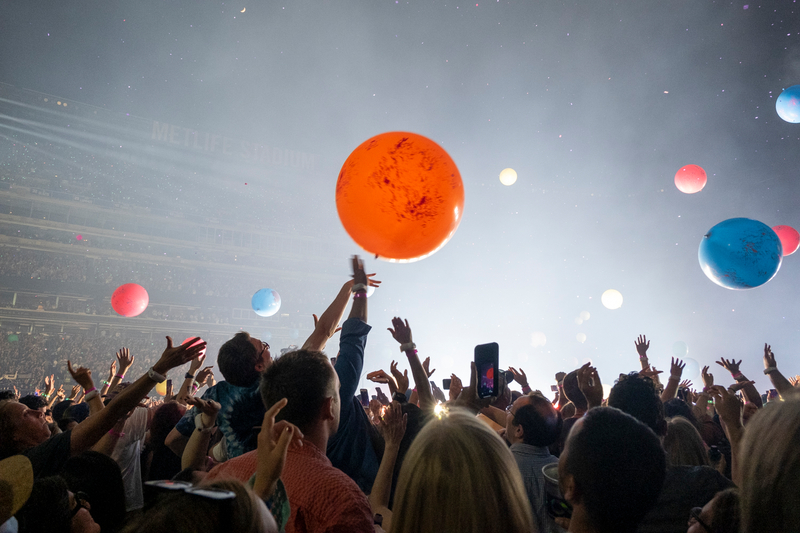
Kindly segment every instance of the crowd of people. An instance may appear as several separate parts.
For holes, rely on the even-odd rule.
[[[70,342],[60,346],[76,386],[68,400],[54,398],[56,381],[49,377],[41,394],[19,397],[9,389],[0,401],[0,482],[2,531],[183,532],[212,531],[274,532],[470,532],[675,533],[794,532],[800,523],[800,389],[769,345],[764,345],[763,364],[776,393],[760,394],[735,360],[706,361],[700,389],[683,380],[684,362],[674,358],[668,373],[655,370],[648,359],[649,342],[644,335],[634,341],[640,364],[618,378],[606,397],[598,368],[588,364],[555,375],[555,399],[530,389],[524,368],[499,370],[492,394],[482,398],[475,363],[467,380],[451,374],[449,391],[441,390],[430,382],[432,362],[415,342],[409,322],[396,317],[387,325],[405,360],[387,369],[371,368],[365,342],[370,334],[366,289],[381,284],[353,257],[353,278],[342,286],[301,348],[277,356],[267,343],[242,331],[221,344],[215,366],[224,379],[215,383],[205,360],[205,343],[193,338],[181,345],[167,337],[166,347],[131,346],[78,359],[90,346]],[[365,399],[357,389],[365,364],[371,381],[387,386],[391,395]],[[162,400],[154,401],[147,396],[170,373],[184,373]],[[342,323],[335,359],[322,351]]]

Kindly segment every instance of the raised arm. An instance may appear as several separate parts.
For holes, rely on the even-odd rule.
[[[132,365],[134,361],[135,357],[130,355],[129,349],[123,347],[118,351],[116,355],[118,363],[118,372],[111,378],[108,390],[112,390],[124,379],[125,375]]]
[[[199,338],[192,339],[185,344],[173,347],[171,337],[167,337],[167,346],[159,360],[148,372],[122,391],[101,411],[95,415],[88,418],[74,429],[71,436],[71,453],[76,455],[90,448],[102,438],[104,434],[111,430],[119,419],[137,406],[143,397],[158,383],[166,379],[165,375],[170,370],[187,362],[196,357],[205,346],[205,342],[190,347],[191,343],[196,342]]]
[[[415,388],[418,395],[420,408],[424,411],[428,410],[432,411],[436,404],[428,379],[428,374],[420,360],[417,353],[416,346],[413,342],[411,329],[407,320],[404,321],[398,317],[393,317],[392,322],[393,328],[387,328],[390,332],[395,340],[400,344],[400,349],[406,354],[415,384]]]
[[[388,532],[391,519],[391,512],[388,508],[390,498],[393,473],[401,442],[405,433],[407,422],[407,415],[402,413],[402,408],[399,402],[394,401],[387,407],[384,417],[378,420],[378,427],[385,441],[384,453],[369,498],[369,502],[373,514],[381,514],[384,520],[382,525]]]
[[[776,362],[774,354],[771,350],[771,346],[765,343],[763,360],[765,368],[764,373],[768,376],[774,387],[782,398],[796,391],[791,384],[782,374],[777,368]]]
[[[741,418],[742,404],[734,394],[717,385],[712,387],[709,392],[714,399],[716,409],[719,414],[723,429],[731,445],[731,465],[732,481],[741,487],[740,465],[742,459],[739,455],[740,444],[743,434],[743,427]]]
[[[666,402],[676,397],[677,392],[680,382],[683,370],[685,367],[685,363],[679,359],[671,358],[671,366],[670,375],[667,384],[662,393],[661,398],[662,402]]]
[[[327,342],[336,332],[346,309],[348,303],[354,286],[357,282],[353,279],[346,282],[342,287],[333,301],[318,319],[314,314],[315,327],[312,333],[302,346],[302,349],[321,351],[324,349]],[[370,278],[376,274],[366,274],[367,281],[363,283],[370,286],[378,287],[381,282]]]
[[[72,377],[79,386],[83,388],[84,394],[84,399],[89,406],[90,411],[90,415],[94,415],[103,410],[104,406],[101,397],[100,392],[95,388],[91,374],[91,370],[83,367],[79,367],[74,370],[71,365],[71,361],[67,360],[67,366],[68,370]]]
[[[192,468],[199,470],[205,470],[205,462],[210,441],[216,428],[216,421],[218,414],[221,409],[221,404],[212,400],[205,400],[189,396],[186,400],[187,404],[197,408],[200,413],[200,421],[195,420],[195,429],[192,433],[183,451],[181,458],[181,469]]]
[[[761,397],[754,385],[740,370],[741,360],[737,362],[733,359],[729,360],[722,358],[716,363],[731,373],[731,375],[736,381],[738,383],[742,384],[741,390],[747,401],[754,404],[760,409],[763,405]]]
[[[189,370],[187,372],[184,376],[184,380],[178,392],[176,399],[177,402],[183,405],[187,405],[189,397],[193,397],[196,390],[195,385],[196,375],[205,359],[206,355],[204,350],[198,357],[190,362]]]
[[[591,363],[586,363],[578,370],[577,375],[578,384],[579,388],[584,395],[587,401],[589,409],[602,406],[603,396],[603,390],[601,381],[596,368],[591,366]]]
[[[649,368],[649,361],[647,355],[647,351],[651,342],[647,340],[645,335],[640,335],[635,342],[635,346],[639,357],[642,370],[645,370]]]

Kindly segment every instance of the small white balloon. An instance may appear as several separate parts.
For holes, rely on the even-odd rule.
[[[601,301],[603,305],[607,308],[612,310],[620,308],[623,302],[623,298],[620,292],[614,289],[609,289],[604,292],[601,297]]]
[[[499,178],[502,184],[508,186],[513,185],[517,180],[517,174],[515,170],[511,168],[507,168],[500,172]]]
[[[368,285],[367,290],[367,298],[371,297],[372,295],[375,291],[375,287],[371,285]]]
[[[545,346],[547,340],[545,334],[542,332],[537,331],[532,333],[531,338],[531,343],[532,347],[540,347]]]
[[[579,316],[584,321],[586,321],[590,319],[590,313],[586,311],[582,311]]]
[[[574,321],[577,325],[581,325],[583,323],[583,319],[580,317],[576,317]]]
[[[585,342],[587,338],[585,334],[583,333],[578,333],[576,336],[576,340],[581,343],[583,343]]]

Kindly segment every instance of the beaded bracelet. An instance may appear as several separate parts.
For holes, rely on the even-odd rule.
[[[120,375],[121,374],[117,374],[116,376],[115,374],[115,378],[117,378],[121,380],[123,380],[125,376],[124,374]]]
[[[105,380],[102,380],[102,384],[106,385],[110,385],[110,382]]]

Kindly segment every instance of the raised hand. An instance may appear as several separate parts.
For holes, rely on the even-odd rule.
[[[74,385],[72,388],[69,398],[71,400],[75,400],[79,394],[81,389],[81,385]]]
[[[189,372],[187,372],[191,374],[195,374],[201,368],[206,356],[205,350],[203,350],[198,357],[197,357],[190,362]]]
[[[49,378],[45,375],[45,393],[48,397],[52,395],[55,390],[54,374],[51,374]]]
[[[720,361],[715,362],[733,375],[739,373],[739,367],[742,361],[742,360],[736,362],[734,359],[728,360],[724,358],[721,358]]]
[[[174,347],[173,342],[171,337],[167,336],[167,347],[162,354],[160,358],[153,367],[153,370],[158,373],[164,375],[170,370],[184,364],[199,355],[206,348],[206,342],[202,342],[193,346],[191,345],[201,339],[198,337],[188,340],[185,344]]]
[[[528,383],[526,374],[525,374],[524,370],[520,369],[518,370],[513,367],[509,367],[509,369],[512,373],[516,382],[524,389],[528,387]]]
[[[796,388],[800,382],[800,375],[796,375],[793,377],[788,377],[788,379],[791,385]]]
[[[402,440],[406,430],[407,420],[407,415],[403,414],[400,402],[393,401],[385,410],[383,417],[378,417],[378,428],[384,439],[386,446],[393,446],[398,448]]]
[[[257,456],[257,467],[253,489],[257,496],[263,499],[269,499],[273,494],[285,463],[290,442],[294,441],[297,445],[302,446],[303,433],[297,427],[286,421],[275,423],[275,418],[280,410],[289,402],[284,398],[272,406],[265,414],[258,437]]]
[[[462,382],[459,377],[454,374],[451,374],[451,383],[449,391],[449,400],[453,401],[457,399],[461,393],[463,388]]]
[[[398,317],[394,317],[392,320],[392,324],[395,329],[387,328],[395,340],[402,345],[413,342],[411,329],[407,320],[404,321]]]
[[[683,370],[685,367],[685,363],[678,358],[671,358],[671,364],[670,377],[673,379],[677,379],[679,380],[682,375]]]
[[[81,386],[86,391],[94,388],[93,380],[91,376],[91,370],[87,368],[80,366],[75,369],[71,366],[71,361],[67,360],[67,367],[70,374],[77,384]]]
[[[635,346],[640,358],[647,358],[647,351],[649,348],[650,342],[647,340],[645,335],[640,335],[635,342]]]
[[[397,393],[405,394],[409,387],[408,369],[401,374],[399,370],[395,361],[392,361],[390,365],[390,370],[394,379],[396,383]]]
[[[708,372],[710,366],[704,366],[701,372],[702,380],[705,388],[712,387],[714,384],[714,379],[713,374]]]
[[[392,402],[391,401],[383,392],[380,387],[376,387],[376,391],[377,393],[376,395],[379,402],[383,405],[388,405]]]
[[[640,376],[647,377],[655,381],[658,379],[658,375],[664,371],[659,371],[654,367],[649,367],[640,371],[639,374]]]
[[[771,346],[765,343],[764,348],[764,354],[763,359],[765,368],[777,368],[775,357],[771,350]]]
[[[319,320],[318,316],[316,314],[312,314],[312,315],[314,322],[314,326],[316,329]],[[342,327],[338,326],[339,327],[336,327],[333,333],[337,333],[337,332],[341,331]],[[352,281],[350,283],[352,286]]]
[[[429,370],[430,361],[430,357],[428,357],[423,361],[422,365],[425,372],[428,378],[435,372],[435,369],[431,370]]]
[[[434,399],[444,404],[447,400],[444,395],[443,391],[434,383],[436,382],[430,381],[432,392]]]
[[[397,385],[394,378],[381,369],[381,370],[374,371],[367,374],[366,379],[375,383],[387,384],[390,390],[391,394],[395,394],[397,391]],[[406,377],[406,384],[408,382]]]
[[[683,389],[688,389],[692,387],[692,382],[689,380],[683,380],[680,384],[680,388]]]
[[[592,367],[590,363],[585,363],[577,372],[577,379],[579,388],[586,398],[590,408],[602,405],[603,395],[603,388],[596,368]]]
[[[191,405],[197,408],[203,416],[202,418],[204,427],[208,428],[213,427],[216,423],[217,416],[221,409],[221,404],[212,400],[206,400],[194,397],[188,397],[186,400],[187,404]]]
[[[110,383],[116,374],[117,365],[116,358],[111,364],[107,381]]]
[[[123,347],[117,352],[116,356],[119,363],[119,375],[125,375],[125,374],[133,364],[135,357],[130,355],[128,348]]]
[[[711,387],[709,392],[714,401],[715,408],[723,423],[729,426],[741,425],[741,418],[742,404],[739,400],[733,393],[729,392],[722,386],[717,385]]]
[[[478,374],[476,366],[474,362],[471,362],[471,366],[470,383],[468,387],[464,388],[458,397],[455,402],[455,406],[463,407],[478,412],[483,408],[487,406],[492,402],[493,398],[489,397],[481,399],[478,395]]]
[[[56,397],[60,400],[61,400],[65,399],[66,395],[63,385],[64,384],[61,384],[58,389],[59,390],[55,391]]]
[[[365,272],[363,262],[357,254],[352,257],[353,281],[354,285],[362,284],[367,285],[369,282],[369,278]],[[377,281],[373,283],[381,283]]]
[[[206,382],[210,376],[213,376],[213,364],[212,366],[208,366],[199,371],[195,377],[195,381],[201,386],[206,383]]]

